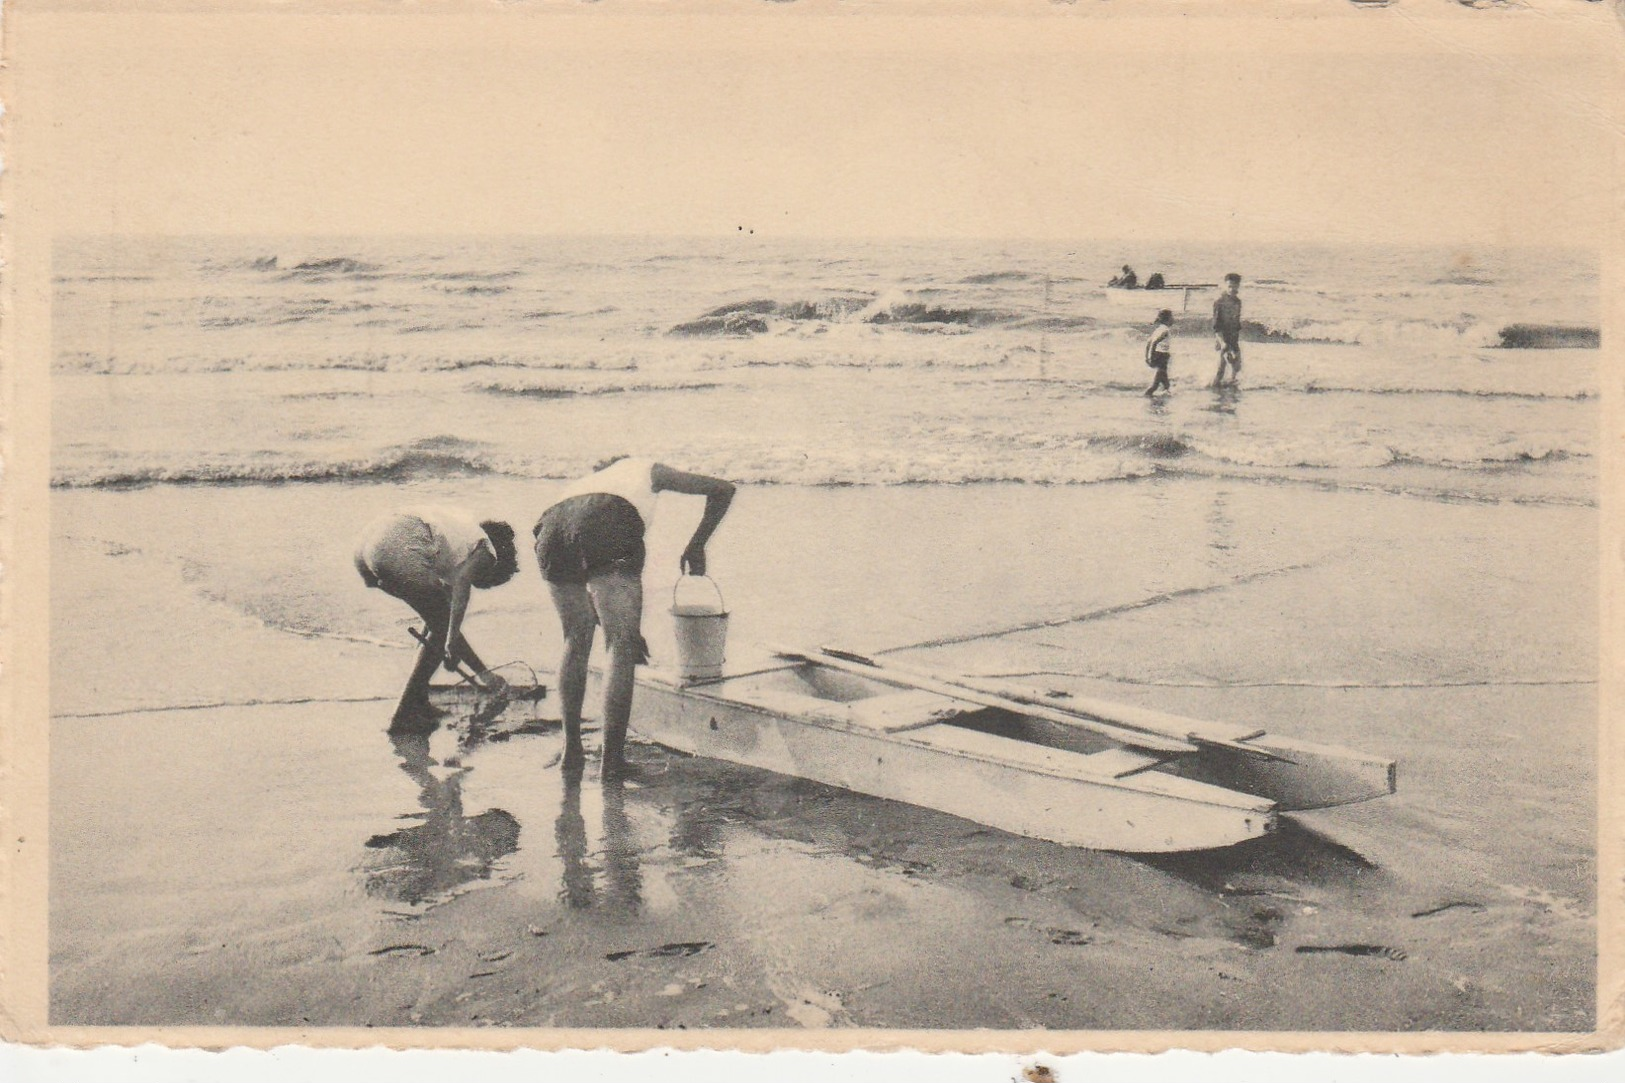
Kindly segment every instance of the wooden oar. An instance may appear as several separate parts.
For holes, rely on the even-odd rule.
[[[770,646],[776,654],[902,686],[930,691],[945,697],[1049,721],[1062,725],[1088,728],[1107,738],[1138,748],[1163,752],[1191,753],[1199,751],[1199,745],[1185,740],[1121,727],[1057,710],[1046,705],[1022,703],[1006,696],[981,691],[928,675],[905,672],[893,666],[868,660],[863,662],[822,651]]]
[[[989,695],[998,696],[1025,707],[1037,707],[1069,716],[1075,722],[1082,722],[1234,751],[1283,762],[1292,762],[1278,754],[1240,742],[1264,733],[1261,729],[1238,740],[1203,732],[1203,722],[1149,709],[1116,704],[1089,698],[1073,697],[1064,705],[1041,699],[1037,694],[1009,688],[998,683],[955,674],[946,674],[890,659],[876,659],[849,651],[825,647],[821,654],[884,672],[898,672]]]

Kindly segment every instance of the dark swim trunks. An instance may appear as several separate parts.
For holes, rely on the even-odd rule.
[[[547,509],[533,529],[535,550],[543,578],[550,583],[583,584],[600,575],[618,571],[641,576],[645,560],[645,526],[635,506],[621,496],[593,492],[571,497]]]

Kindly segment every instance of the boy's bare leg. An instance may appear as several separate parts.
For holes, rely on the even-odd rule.
[[[435,630],[431,627],[428,634],[429,642],[420,646],[415,664],[392,717],[390,732],[399,733],[422,727],[423,723],[436,713],[429,701],[427,691],[430,679],[440,661],[439,652],[430,648],[435,636]]]
[[[624,751],[633,697],[635,669],[644,654],[641,635],[642,585],[640,577],[623,572],[610,572],[589,581],[587,588],[599,620],[604,629],[609,661],[605,682],[602,775],[606,778],[622,777],[626,770]]]
[[[582,738],[582,712],[592,640],[597,619],[586,585],[549,583],[552,598],[561,621],[564,643],[558,678],[565,743],[562,764],[565,771],[579,771],[585,762]]]
[[[393,715],[389,733],[421,732],[434,717],[443,713],[432,706],[427,695],[431,679],[442,658],[439,651],[432,647],[444,634],[450,610],[445,600],[423,589],[398,589],[400,593],[391,592],[409,605],[425,621],[424,640],[420,645],[414,666]]]

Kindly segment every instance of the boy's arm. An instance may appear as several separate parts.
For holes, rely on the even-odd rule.
[[[436,644],[442,652],[444,668],[455,673],[458,667],[454,646],[460,633],[460,628],[466,613],[474,580],[480,571],[496,560],[488,542],[482,542],[455,568],[447,586],[450,593],[449,617],[443,642]]]
[[[655,492],[670,491],[691,495],[700,495],[706,497],[706,506],[700,522],[680,559],[680,568],[687,574],[704,575],[706,571],[705,545],[727,512],[735,492],[735,486],[726,480],[677,470],[657,463],[651,471],[651,482]]]

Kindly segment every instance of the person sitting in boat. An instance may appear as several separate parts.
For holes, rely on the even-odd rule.
[[[1160,272],[1154,272],[1148,279],[1144,288],[1148,290],[1160,290],[1165,288],[1165,276]]]
[[[1138,288],[1138,277],[1130,265],[1124,265],[1120,274],[1112,278],[1108,283],[1108,287],[1131,289]]]
[[[454,672],[464,663],[476,674],[479,687],[498,692],[506,685],[498,675],[490,674],[461,631],[472,588],[491,589],[508,581],[518,570],[514,531],[507,523],[493,520],[479,522],[460,509],[437,506],[403,508],[374,520],[364,529],[355,553],[355,565],[367,587],[379,589],[411,606],[427,623],[417,659],[392,718],[391,733],[421,732],[437,713],[427,696],[430,678],[439,663]]]
[[[641,634],[642,586],[646,536],[661,492],[703,496],[707,502],[701,519],[678,563],[684,574],[705,575],[707,565],[705,546],[729,508],[736,488],[726,480],[681,471],[645,458],[616,457],[601,464],[594,473],[571,484],[543,514],[533,530],[537,560],[561,622],[564,645],[558,680],[565,733],[564,770],[579,771],[585,761],[581,735],[581,715],[595,626],[602,625],[609,661],[603,710],[602,776],[613,779],[625,773],[624,747],[632,703],[635,666],[648,659]]]

